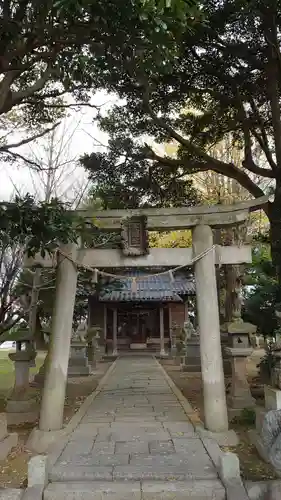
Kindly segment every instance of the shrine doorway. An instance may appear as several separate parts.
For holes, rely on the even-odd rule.
[[[118,321],[117,319],[118,335],[119,338],[128,337],[130,340],[131,347],[134,348],[134,344],[146,345],[147,339],[151,337],[154,332],[159,332],[159,308],[146,308],[148,309],[140,308],[118,309]]]
[[[120,303],[114,308],[107,306],[107,311],[106,316],[107,320],[106,329],[106,342],[110,347],[113,341],[114,317],[114,310],[117,317],[117,340],[118,348],[122,350],[147,349],[152,347],[156,344],[159,350],[160,336],[160,325],[161,319],[160,310],[163,305],[158,303],[149,303],[144,305],[140,303],[131,304]],[[170,339],[169,316],[169,310],[168,306],[164,306],[163,323],[164,321],[164,334],[166,343],[169,343]]]

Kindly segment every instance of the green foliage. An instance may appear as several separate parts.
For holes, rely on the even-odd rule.
[[[151,232],[149,235],[150,247],[161,248],[186,248],[191,247],[192,243],[192,238],[190,230],[183,230],[179,231],[174,231],[163,233]]]
[[[93,198],[97,196],[101,199],[103,209],[151,207],[191,206],[195,205],[199,202],[200,198],[199,194],[193,186],[192,181],[184,179],[177,181],[167,174],[162,169],[156,170],[151,174],[148,162],[137,161],[122,165],[112,161],[110,157],[103,157],[100,161],[100,155],[93,154],[88,157],[85,157],[81,160],[83,165],[89,173],[89,178],[93,183]]]
[[[79,237],[86,238],[89,231],[97,231],[92,224],[88,224],[80,217],[69,211],[66,206],[57,199],[52,199],[49,203],[44,202],[36,203],[33,197],[27,194],[23,197],[16,196],[13,202],[1,202],[0,207],[0,268],[1,272],[0,287],[0,334],[10,330],[22,318],[27,317],[28,302],[27,298],[32,287],[32,276],[26,272],[22,273],[23,260],[26,254],[32,256],[39,252],[43,258],[47,253],[52,254],[60,243],[77,242]],[[48,284],[50,277],[47,273],[47,288],[51,288]]]
[[[276,272],[271,260],[270,253],[270,246],[267,244],[259,244],[253,248],[253,261],[246,271],[245,284],[249,286],[244,307],[244,319],[258,326],[258,332],[265,336],[273,336],[278,324],[275,312],[278,301],[279,285],[277,281]]]
[[[266,383],[270,384],[272,380],[273,369],[274,369],[276,363],[276,359],[274,355],[274,348],[275,344],[271,338],[266,344],[266,351],[260,362],[257,366],[259,369],[261,379]]]
[[[59,242],[65,243],[77,240],[79,232],[83,229],[83,221],[74,216],[63,203],[56,199],[52,199],[49,203],[44,202],[36,203],[33,197],[28,194],[23,197],[16,196],[14,202],[2,202],[0,206],[0,244],[1,248],[13,245],[24,245],[24,248],[29,256],[32,256],[39,251],[44,258],[46,252],[51,253],[58,246]]]
[[[9,112],[13,107],[22,104],[31,122],[38,120],[45,123],[50,120],[49,114],[54,108],[47,105],[60,104],[59,99],[66,93],[72,93],[79,100],[86,101],[90,98],[87,92],[95,90],[95,65],[101,63],[105,57],[117,52],[121,58],[121,50],[128,39],[134,45],[138,39],[143,41],[144,47],[152,42],[163,40],[169,36],[169,30],[173,23],[174,16],[178,14],[186,21],[194,22],[196,1],[172,0],[169,6],[161,2],[138,0],[131,1],[125,0],[103,2],[99,0],[49,0],[39,4],[37,0],[18,2],[7,0],[0,5],[0,37],[1,41],[0,52],[0,74],[7,76],[1,83],[0,114]]]

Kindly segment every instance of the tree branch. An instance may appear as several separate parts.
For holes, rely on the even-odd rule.
[[[13,92],[12,94],[12,98],[11,107],[20,102],[24,99],[29,97],[43,88],[45,84],[48,80],[52,72],[52,68],[50,64],[47,67],[47,68],[40,78],[32,85],[26,89],[18,92]]]
[[[276,171],[277,167],[276,163],[273,158],[273,156],[270,150],[268,139],[265,128],[263,120],[258,111],[258,109],[255,102],[253,98],[250,97],[249,101],[252,108],[252,111],[257,122],[258,122],[261,134],[261,137],[254,128],[255,127],[251,128],[251,131],[253,135],[259,143],[264,153],[269,164],[273,171]]]
[[[41,169],[41,165],[34,161],[29,159],[18,153],[13,152],[9,150],[8,152],[7,150],[7,154],[10,155],[16,159],[17,158],[23,161],[33,167],[36,167],[37,169]],[[1,153],[1,148],[0,151]]]
[[[209,155],[193,144],[191,144],[189,140],[183,137],[177,132],[164,120],[156,115],[151,108],[149,101],[149,93],[147,87],[144,96],[144,107],[155,123],[168,132],[171,137],[202,159],[202,168],[199,170],[211,170],[236,180],[255,197],[265,196],[263,190],[253,182],[247,174],[240,168],[231,163],[226,163],[216,159]],[[188,161],[183,160],[183,165],[190,171],[192,168]],[[162,163],[165,164],[165,158],[162,158]],[[265,169],[267,173],[267,169]]]
[[[2,146],[0,146],[0,152],[9,152],[10,149],[19,147],[39,138],[52,131],[59,126],[60,122],[58,122],[51,127],[33,136],[22,140],[16,143],[13,143]]]
[[[239,110],[238,115],[240,119],[243,132],[244,136],[244,159],[242,163],[243,167],[247,169],[256,175],[271,178],[275,178],[275,174],[274,174],[273,170],[267,169],[260,167],[254,162],[252,152],[252,143],[250,125],[247,115],[245,110],[243,101],[238,90],[237,93],[237,105]]]
[[[271,113],[276,157],[276,161],[278,170],[281,170],[281,143],[280,139],[281,135],[281,113],[280,104],[279,75],[279,65],[278,56],[276,52],[278,41],[277,30],[274,18],[276,13],[272,12],[265,12],[263,21],[264,35],[266,41],[268,45],[267,48],[267,62],[265,65],[265,69],[267,77],[267,87],[268,97],[270,104]]]

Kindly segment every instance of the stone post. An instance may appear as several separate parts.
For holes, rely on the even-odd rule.
[[[113,356],[117,356],[118,354],[117,334],[117,310],[115,307],[113,310],[113,337],[112,352]]]
[[[72,329],[73,313],[75,301],[77,281],[77,267],[67,258],[59,253],[56,282],[56,293],[52,324],[52,330],[50,342],[49,364],[46,368],[46,374],[41,406],[39,429],[42,431],[54,431],[62,429],[65,397],[67,378],[70,347]],[[62,246],[63,252],[68,254],[72,259],[76,260],[78,246],[75,243]]]
[[[164,310],[163,306],[160,306],[159,312],[160,332],[160,357],[166,357],[165,346],[164,327]]]
[[[222,355],[220,341],[220,329],[218,300],[215,265],[215,251],[210,250],[206,255],[195,262],[195,274],[197,297],[198,320],[200,332],[200,350],[202,373],[204,401],[204,405],[205,425],[208,430],[218,432],[228,430],[228,420],[224,379]],[[212,249],[213,244],[213,237],[211,227],[204,225],[197,225],[193,231],[193,246],[194,258],[206,250]]]

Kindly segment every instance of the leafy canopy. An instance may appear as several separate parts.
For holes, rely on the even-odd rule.
[[[67,208],[64,204],[55,198],[48,202],[41,202],[37,204],[32,196],[28,194],[23,197],[16,196],[14,202],[1,202],[0,207],[0,248],[13,245],[21,245],[28,255],[32,256],[39,252],[44,256],[46,252],[50,253],[58,246],[59,242],[66,243],[69,241],[76,241],[80,233],[83,229],[83,221],[78,218],[71,212]]]
[[[126,101],[126,105],[118,105],[105,117],[100,118],[101,127],[111,135],[110,152],[97,159],[100,163],[114,154],[131,165],[150,161],[150,171],[161,168],[176,181],[191,173],[210,170],[235,179],[254,197],[261,197],[269,184],[273,189],[275,200],[266,207],[270,221],[273,259],[281,265],[281,164],[280,57],[281,3],[274,0],[267,2],[259,0],[224,0],[220,2],[207,0],[201,2],[206,18],[206,23],[199,23],[192,32],[186,25],[185,31],[176,19],[170,26],[170,37],[164,39],[161,53],[149,58],[149,48],[144,49],[141,39],[132,45],[129,40],[120,56],[117,50],[97,59],[96,84],[117,94]],[[242,153],[242,166],[232,161],[224,161],[212,153],[213,146],[230,136]],[[160,144],[171,141],[178,145],[175,155],[162,154],[148,141],[144,144],[147,136]]]
[[[0,4],[0,129],[4,122],[8,123],[12,112],[16,110],[18,121],[26,125],[25,137],[19,141],[8,141],[6,134],[0,135],[0,154],[22,160],[15,152],[15,148],[27,143],[49,131],[45,124],[57,122],[67,108],[77,104],[91,106],[90,97],[99,87],[96,77],[96,65],[105,75],[108,71],[102,61],[106,57],[114,67],[114,54],[118,54],[121,61],[125,45],[130,45],[131,55],[141,60],[143,56],[153,64],[161,59],[161,51],[172,51],[173,43],[172,27],[175,19],[182,25],[187,23],[192,27],[200,14],[195,0],[173,0],[169,1],[135,0],[103,1],[97,0],[21,0],[3,0]],[[134,52],[141,42],[141,52]],[[10,153],[13,145],[13,154]]]

